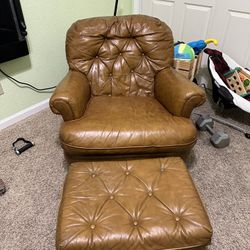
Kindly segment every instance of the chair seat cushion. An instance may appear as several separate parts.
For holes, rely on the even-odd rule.
[[[183,161],[177,157],[138,160],[93,162],[76,162],[71,165],[65,182],[63,195],[58,217],[57,238],[57,250],[74,250],[78,249],[91,250],[144,250],[189,249],[209,244],[212,234],[212,229],[207,215]]]
[[[174,116],[167,111],[154,97],[126,97],[100,96],[98,97],[92,97],[82,118],[75,120],[63,123],[60,132],[60,137],[62,145],[65,151],[72,155],[107,154],[154,153],[180,151],[192,148],[196,140],[196,129],[191,120],[186,118]]]

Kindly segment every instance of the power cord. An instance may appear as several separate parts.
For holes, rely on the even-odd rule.
[[[18,84],[24,85],[25,87],[30,88],[37,92],[40,92],[50,90],[56,88],[56,86],[49,87],[45,88],[37,88],[34,86],[28,83],[20,81],[12,77],[6,73],[1,69],[0,68],[0,72],[9,79],[13,81],[15,83],[20,87]]]

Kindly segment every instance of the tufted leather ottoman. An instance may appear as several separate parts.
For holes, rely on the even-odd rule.
[[[76,249],[111,250],[136,250],[191,249],[209,244],[212,234],[212,230],[209,220],[193,183],[183,161],[176,157],[139,160],[95,162],[83,162],[73,163],[66,178],[62,200],[59,213],[56,244],[58,249],[64,249],[71,250]]]

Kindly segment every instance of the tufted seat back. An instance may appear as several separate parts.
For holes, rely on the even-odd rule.
[[[67,60],[71,70],[82,72],[88,79],[91,86],[91,92],[92,96],[108,95],[115,96],[154,96],[154,79],[156,74],[160,71],[171,66],[173,58],[173,39],[171,30],[166,24],[155,18],[141,15],[136,16],[104,17],[86,19],[75,22],[69,29],[67,34],[66,47]]]

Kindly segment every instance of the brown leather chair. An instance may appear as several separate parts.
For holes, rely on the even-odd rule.
[[[173,38],[171,30],[164,22],[152,17],[140,15],[112,17],[102,17],[86,19],[75,22],[68,31],[66,42],[66,50],[69,72],[56,89],[50,100],[50,107],[54,113],[61,114],[64,120],[60,130],[60,140],[66,156],[73,160],[91,157],[124,157],[162,155],[181,155],[191,149],[196,141],[196,129],[189,117],[193,109],[205,102],[205,96],[203,90],[182,76],[173,69]]]

